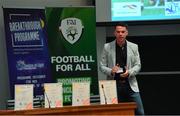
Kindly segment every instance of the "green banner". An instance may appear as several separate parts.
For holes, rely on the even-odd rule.
[[[72,102],[72,82],[90,82],[91,86],[90,91],[91,95],[98,95],[98,87],[97,64],[96,41],[96,34],[95,32],[96,28],[95,11],[95,7],[73,7],[55,8],[51,8],[47,7],[46,10],[46,15],[48,30],[48,46],[50,51],[51,59],[52,77],[55,82],[63,82],[63,91],[64,95],[63,98],[64,104],[68,104]]]

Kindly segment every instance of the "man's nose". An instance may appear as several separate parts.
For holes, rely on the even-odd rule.
[[[119,35],[123,35],[123,33],[119,33]]]

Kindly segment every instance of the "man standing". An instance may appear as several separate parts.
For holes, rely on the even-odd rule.
[[[128,35],[128,27],[126,24],[122,23],[118,23],[115,27],[115,29],[114,34],[116,38],[114,41],[105,44],[101,55],[100,66],[100,70],[107,75],[107,79],[117,80],[116,81],[117,87],[118,101],[121,102],[136,102],[137,106],[137,109],[135,110],[135,114],[140,115],[144,115],[144,110],[143,106],[139,92],[138,84],[135,75],[140,71],[141,67],[140,56],[139,57],[138,45],[133,43],[126,40],[126,36]]]

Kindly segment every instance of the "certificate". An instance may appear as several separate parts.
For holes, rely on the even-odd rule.
[[[117,98],[117,94],[116,81],[114,80],[100,80],[99,83],[100,100],[100,103],[103,104],[117,104],[118,102]]]
[[[45,91],[44,90],[45,102],[45,108],[49,108],[62,107],[63,105],[63,97],[62,93],[63,95],[62,83],[44,83],[44,87]]]
[[[33,84],[23,84],[21,85],[15,85],[15,110],[20,110],[29,109],[33,109]]]
[[[73,83],[72,84],[72,91],[73,89],[72,94],[72,105],[74,106],[89,105],[90,105],[90,82],[77,82],[77,83],[75,82]]]

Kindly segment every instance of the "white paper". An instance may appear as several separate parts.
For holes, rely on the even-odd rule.
[[[45,108],[49,108],[62,107],[63,105],[63,94],[62,83],[44,83],[44,87],[45,91],[44,90],[45,102]]]
[[[115,73],[123,73],[123,68],[119,68],[119,70]]]
[[[100,100],[100,103],[103,104],[118,104],[117,94],[116,81],[114,80],[100,80],[99,83]]]
[[[29,109],[33,109],[33,84],[23,84],[21,85],[15,85],[15,110],[20,110]]]
[[[73,83],[72,84],[72,91],[73,89],[72,94],[72,105],[74,106],[89,105],[90,105],[90,83],[88,82],[83,82],[79,83],[81,82],[77,83],[75,82]]]

